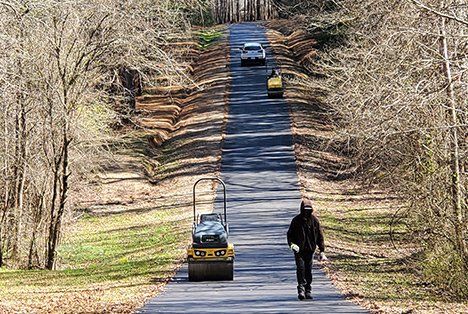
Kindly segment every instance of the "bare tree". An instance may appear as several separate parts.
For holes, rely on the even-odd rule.
[[[114,117],[112,105],[121,104],[128,92],[135,96],[142,84],[152,85],[150,77],[164,76],[166,84],[190,82],[184,55],[189,50],[176,43],[190,38],[190,25],[181,9],[166,1],[150,0],[136,1],[99,1],[83,0],[72,2],[49,0],[16,1],[0,2],[0,49],[0,92],[2,96],[2,117],[0,121],[0,142],[1,181],[0,190],[0,263],[12,267],[44,267],[51,269],[55,268],[58,247],[66,218],[71,216],[74,204],[71,197],[79,190],[80,181],[87,180],[99,166],[98,160],[105,154],[105,143],[111,132],[109,127]],[[124,85],[119,74],[123,68],[139,76],[140,82],[129,87]],[[188,7],[196,2],[186,1]]]
[[[326,80],[318,79],[317,83],[328,93],[327,102],[339,117],[341,134],[340,142],[345,144],[358,174],[370,183],[378,183],[390,188],[404,198],[410,206],[404,214],[408,221],[408,227],[428,257],[422,264],[429,279],[459,295],[466,295],[466,276],[468,261],[467,236],[466,172],[462,171],[467,155],[467,129],[468,105],[466,97],[467,87],[466,81],[468,48],[466,38],[466,22],[468,18],[468,10],[465,3],[457,0],[433,1],[408,0],[368,2],[342,1],[336,10],[322,12],[320,6],[312,9],[304,27],[317,33],[324,32],[329,44],[327,51],[308,68]],[[345,45],[332,45],[331,40],[337,31],[346,39]],[[324,8],[330,7],[323,0]],[[443,265],[451,265],[449,270]]]
[[[245,21],[266,20],[274,17],[272,4],[275,0],[243,0],[241,3],[241,0],[213,0],[213,12],[216,16],[217,23],[227,23]]]

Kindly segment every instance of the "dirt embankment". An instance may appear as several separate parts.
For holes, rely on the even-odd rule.
[[[192,60],[190,77],[191,83],[186,86],[164,86],[147,88],[136,102],[136,114],[134,119],[138,127],[136,131],[129,130],[130,135],[125,138],[122,144],[117,146],[117,156],[114,165],[108,168],[104,174],[104,182],[108,193],[101,193],[100,200],[93,200],[93,205],[89,206],[94,214],[99,214],[104,204],[106,212],[110,210],[109,205],[139,206],[157,203],[171,204],[179,206],[188,204],[192,200],[187,198],[191,193],[191,186],[198,177],[217,174],[220,166],[221,150],[226,123],[230,81],[229,62],[229,49],[226,31],[207,47],[200,47],[191,51]]]
[[[149,285],[144,284],[137,290],[116,293],[130,296],[116,308],[122,310],[131,310],[137,308],[150,298],[156,295],[181,264],[189,238],[192,213],[192,185],[200,177],[218,175],[221,158],[221,152],[227,118],[227,106],[230,84],[228,34],[224,31],[222,36],[207,46],[196,49],[191,64],[191,84],[187,86],[177,86],[155,87],[146,89],[141,97],[137,98],[136,106],[137,114],[136,121],[141,129],[132,133],[133,138],[125,144],[118,154],[116,166],[105,173],[103,191],[99,200],[87,207],[92,214],[99,216],[132,212],[138,215],[149,212],[169,209],[174,211],[172,220],[177,222],[177,227],[169,230],[179,233],[172,247],[158,251],[163,255],[168,253],[163,250],[177,249],[176,256],[171,265],[164,266],[168,271],[160,272],[156,277],[148,275]],[[199,199],[203,209],[212,209],[215,193],[215,185],[207,184],[200,187]],[[157,260],[158,256],[149,257]],[[168,257],[161,256],[163,261]],[[104,306],[109,307],[111,301]],[[143,226],[148,222],[142,221]],[[112,298],[110,292],[107,297]]]
[[[341,122],[340,118],[331,106],[327,105],[324,97],[329,91],[321,85],[320,77],[314,74],[312,62],[320,53],[318,45],[313,36],[300,27],[294,20],[280,20],[266,23],[269,30],[267,35],[271,43],[278,63],[287,78],[287,84],[285,96],[289,103],[293,122],[293,133],[298,172],[303,196],[312,199],[317,213],[324,225],[328,256],[331,261],[324,266],[329,276],[347,297],[376,313],[429,313],[447,312],[460,313],[466,310],[466,305],[446,300],[429,284],[422,282],[412,260],[408,259],[412,252],[412,244],[407,241],[404,228],[393,220],[393,214],[402,204],[394,197],[378,189],[361,185],[353,176],[346,154],[346,144],[341,138],[336,126]]]

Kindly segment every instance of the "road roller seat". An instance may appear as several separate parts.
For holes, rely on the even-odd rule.
[[[201,248],[220,247],[227,247],[228,243],[228,237],[227,226],[223,225],[221,215],[217,214],[204,214],[200,216],[200,223],[194,227],[193,236],[193,247]]]
[[[204,214],[200,215],[200,223],[207,221],[218,221],[222,223],[222,218],[221,214],[216,213],[213,213],[209,214]]]

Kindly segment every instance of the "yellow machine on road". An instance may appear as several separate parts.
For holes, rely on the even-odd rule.
[[[283,89],[283,83],[281,75],[276,77],[272,77],[268,79],[267,88],[268,97],[272,98],[273,97],[283,97],[284,90]]]
[[[211,178],[203,178],[196,181],[193,187],[193,209],[194,219],[192,233],[192,244],[187,248],[188,271],[189,281],[228,280],[233,280],[234,274],[234,245],[228,242],[229,230],[227,220],[226,186],[221,179],[215,177]],[[220,183],[223,188],[224,204],[224,215],[216,213],[197,215],[196,206],[196,190],[197,184],[202,181],[216,181]]]
[[[267,91],[268,97],[272,98],[275,97],[283,97],[284,89],[283,81],[282,76],[279,70],[277,69],[272,69],[272,70],[270,74],[268,74],[268,65],[266,69],[267,75]]]

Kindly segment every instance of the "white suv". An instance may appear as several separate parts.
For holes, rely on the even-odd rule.
[[[257,63],[263,65],[267,64],[266,63],[266,54],[264,49],[260,43],[245,43],[241,49],[241,66],[243,66],[250,63]]]

